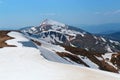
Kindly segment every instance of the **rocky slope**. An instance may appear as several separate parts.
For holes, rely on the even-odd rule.
[[[106,34],[104,34],[100,33],[102,34],[97,34],[103,36],[104,36],[109,39],[115,40],[120,42],[120,31],[115,31],[117,32],[114,32]]]
[[[120,44],[119,42],[107,39],[104,38],[100,36],[96,36],[81,29],[80,29],[70,26],[51,20],[46,19],[39,25],[41,26],[26,28],[22,29],[21,31],[24,35],[35,43],[38,47],[42,54],[42,56],[49,60],[59,62],[70,64],[78,65],[98,69],[109,71],[119,73],[119,64],[115,62],[117,61],[115,56],[115,60],[113,54],[115,54],[117,55],[120,50]]]
[[[61,43],[65,45],[69,45],[77,47],[91,51],[94,51],[102,53],[111,52],[113,52],[120,51],[120,43],[116,41],[112,41],[104,38],[101,36],[96,36],[81,29],[77,28],[61,23],[51,20],[50,20],[47,19],[43,21],[40,25],[41,26],[36,27],[32,27],[24,29],[21,31],[27,35],[31,36],[35,38],[39,38],[45,40],[45,41],[53,44],[57,44]]]

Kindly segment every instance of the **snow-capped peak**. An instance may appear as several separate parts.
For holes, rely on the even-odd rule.
[[[62,23],[49,19],[45,19],[41,24],[42,25],[49,25],[58,26],[65,27],[66,25]]]
[[[68,26],[64,24],[53,20],[47,19],[43,21],[40,25],[40,30],[43,31],[48,31],[52,30],[56,31],[67,30],[68,28]]]

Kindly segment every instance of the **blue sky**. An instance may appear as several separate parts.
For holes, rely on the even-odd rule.
[[[0,0],[0,27],[10,27],[12,26],[17,27],[21,27],[35,25],[39,25],[42,20],[46,19],[46,18],[55,20],[68,24],[78,26],[82,24],[89,25],[103,24],[110,23],[120,23],[120,0]]]

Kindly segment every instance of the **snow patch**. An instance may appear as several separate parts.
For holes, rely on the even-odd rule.
[[[120,45],[120,43],[118,41],[108,40],[112,43],[115,43],[116,45]]]
[[[113,52],[108,44],[106,47],[107,52],[108,51],[109,52]]]
[[[98,37],[94,36],[93,37],[97,40],[97,38]]]
[[[12,31],[13,32],[10,32],[9,31],[8,36],[15,38],[11,40],[7,40],[6,43],[10,45],[17,45],[15,46],[20,47],[24,46],[20,43],[18,42],[21,41],[29,41],[27,38],[23,37],[23,35],[21,33]]]
[[[101,61],[104,60],[103,58],[99,57],[96,56],[97,59]]]
[[[78,56],[78,57],[90,66],[90,68],[98,69],[100,67],[94,63],[86,57]]]
[[[107,42],[105,38],[101,37],[101,39],[105,42]]]

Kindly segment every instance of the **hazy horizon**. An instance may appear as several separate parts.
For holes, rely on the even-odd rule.
[[[83,25],[85,24],[77,25],[73,25],[65,24],[67,25],[75,27],[82,29],[91,33],[110,33],[120,31],[120,23],[106,23],[106,24],[92,25]],[[30,25],[28,26],[22,26],[18,27],[12,26],[0,27],[0,30],[19,30],[23,28],[34,26],[40,26],[38,25]]]

